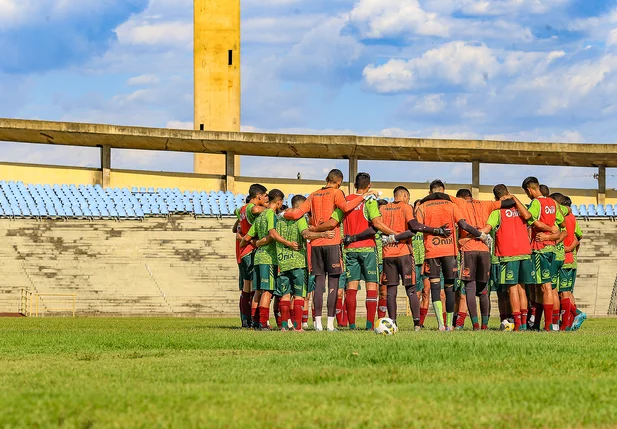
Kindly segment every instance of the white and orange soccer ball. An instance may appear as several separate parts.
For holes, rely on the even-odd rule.
[[[398,332],[398,328],[393,320],[389,318],[382,318],[377,321],[374,330],[375,333],[381,335],[393,335]]]
[[[514,329],[515,325],[514,325],[513,321],[512,321],[508,319],[504,319],[501,323],[500,326],[500,330],[505,331],[514,331]]]

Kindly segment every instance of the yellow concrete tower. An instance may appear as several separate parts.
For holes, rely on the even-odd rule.
[[[240,132],[240,107],[241,89],[240,66],[240,0],[194,0],[194,126],[196,130]],[[194,163],[194,173],[226,175],[233,181],[233,176],[239,175],[239,156],[226,159],[225,155],[195,154]]]

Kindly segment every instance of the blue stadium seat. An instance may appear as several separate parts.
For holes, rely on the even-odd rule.
[[[137,187],[132,187],[131,190],[132,193],[138,193],[139,191]]]
[[[581,216],[586,217],[588,216],[588,214],[586,206],[583,204],[582,203],[579,207],[579,212]]]
[[[597,207],[597,215],[602,217],[606,216],[605,208],[604,205],[600,204]]]
[[[616,216],[615,215],[615,211],[613,205],[610,205],[610,204],[606,206],[606,215],[612,217]]]
[[[589,204],[587,208],[588,215],[591,217],[593,217],[597,216],[596,208],[594,204]]]
[[[572,210],[572,214],[575,216],[579,216],[579,211],[577,206],[573,204],[571,207]]]
[[[147,191],[148,190],[144,187],[140,187],[139,192],[142,193],[146,193]]]
[[[194,212],[195,216],[202,216],[203,214],[203,210],[200,204],[196,204],[194,207]]]
[[[91,216],[94,218],[101,218],[101,213],[97,207],[93,207],[91,210]]]
[[[143,218],[146,216],[140,207],[138,207],[134,209],[135,216],[139,218]]]
[[[166,216],[170,214],[170,213],[167,207],[166,206],[162,206],[161,205],[160,210],[161,215],[165,215]]]

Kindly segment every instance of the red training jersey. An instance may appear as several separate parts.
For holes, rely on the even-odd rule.
[[[576,227],[576,220],[575,216],[570,212],[565,218],[565,223],[567,236],[564,240],[564,246],[571,246],[574,241],[575,237]],[[565,264],[571,264],[575,262],[574,256],[573,252],[567,252],[565,255]]]
[[[355,235],[360,233],[369,228],[370,223],[366,216],[365,209],[365,202],[362,203],[346,215],[343,224],[345,235]],[[346,248],[350,249],[354,249],[370,247],[375,247],[376,245],[375,238],[373,237],[368,239],[352,243]],[[357,198],[357,195],[350,195],[346,197],[347,202]]]
[[[540,202],[541,209],[539,221],[550,227],[554,227],[556,220],[556,214],[557,206],[555,201],[548,197],[540,197],[536,199]],[[554,241],[541,241],[543,242],[536,241],[536,235],[542,231],[537,231],[536,228],[532,228],[532,233],[531,237],[532,247],[533,250],[541,250],[547,246],[555,246],[556,242]]]
[[[248,220],[246,211],[248,206],[246,203],[239,211],[239,220],[238,227],[240,234],[244,237],[250,231],[251,225]],[[255,247],[250,243],[240,250],[238,240],[236,244],[237,248],[237,260],[239,264],[242,258],[255,250]]]
[[[500,224],[495,234],[495,255],[499,257],[505,257],[530,255],[532,250],[525,220],[520,215],[516,207],[508,209],[501,209]]]

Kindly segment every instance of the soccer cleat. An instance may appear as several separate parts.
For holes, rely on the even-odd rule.
[[[419,326],[415,326],[414,329],[415,332],[418,332],[422,330],[421,326],[417,325]]]
[[[464,330],[464,326],[457,326],[456,325],[455,330],[460,331]],[[474,329],[475,331],[475,328]]]
[[[321,326],[316,326],[315,329],[315,331],[320,332],[324,331],[323,330],[323,327]]]
[[[289,332],[290,330],[286,328],[283,327],[279,330],[282,332]]]
[[[584,321],[588,318],[587,317],[586,313],[582,312],[580,314],[576,316],[572,325],[571,330],[573,330],[574,331],[579,329]]]
[[[309,327],[308,323],[302,323],[302,330],[310,329],[309,328]]]
[[[269,326],[264,326],[266,327],[261,327],[257,330],[262,331],[272,331],[272,328]]]
[[[328,328],[327,331],[330,332],[338,332],[340,331],[336,328]]]
[[[450,332],[454,331],[454,328],[451,326],[447,326],[445,330],[448,332]]]
[[[242,320],[242,327],[243,329],[247,329],[251,327],[250,326],[248,320]]]
[[[444,326],[439,326],[438,330],[441,332],[445,332],[446,331],[446,327]]]
[[[292,332],[307,332],[303,329],[301,328],[300,329],[296,329]]]

